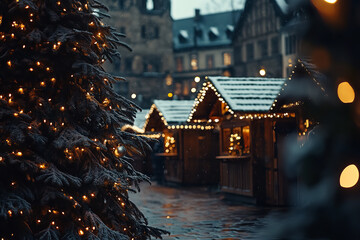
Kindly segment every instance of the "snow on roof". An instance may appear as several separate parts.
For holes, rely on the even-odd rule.
[[[137,112],[136,115],[135,120],[133,125],[142,129],[144,127],[146,119],[146,116],[150,109],[144,109],[140,112]]]
[[[198,47],[206,47],[227,46],[231,46],[232,42],[232,38],[230,34],[225,34],[228,29],[227,26],[236,24],[241,14],[242,10],[231,11],[218,13],[201,15],[201,20],[199,21],[193,17],[184,19],[174,20],[172,29],[173,33],[173,40],[174,50],[177,51],[181,50],[195,47],[195,45]],[[197,31],[193,31],[195,26]]]
[[[185,39],[189,39],[189,35],[187,31],[185,30],[180,30],[179,33],[180,36]]]
[[[233,32],[234,30],[234,25],[227,25],[226,29],[229,31]]]
[[[154,100],[154,104],[158,110],[162,113],[165,120],[168,124],[179,123],[185,123],[188,118],[194,102],[193,100]]]
[[[282,13],[286,14],[287,13],[289,9],[289,5],[286,0],[276,0],[276,2],[282,12]]]
[[[248,77],[244,78],[224,77],[209,77],[210,82],[212,83],[218,92],[225,101],[233,111],[246,112],[265,112],[269,111],[278,95],[283,87],[286,80],[285,78],[268,78]]]
[[[219,36],[219,31],[217,27],[211,26],[213,27],[210,27],[209,33],[210,31],[213,35],[218,36]]]

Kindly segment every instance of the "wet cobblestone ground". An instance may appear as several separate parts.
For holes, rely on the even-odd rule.
[[[252,239],[254,236],[264,224],[266,218],[263,218],[272,210],[265,208],[235,204],[224,200],[221,194],[217,193],[211,193],[205,188],[173,188],[161,186],[154,184],[150,186],[144,183],[141,187],[141,192],[136,194],[131,194],[131,200],[135,203],[148,219],[150,225],[164,229],[172,233],[170,236],[164,236],[164,239],[212,239],[235,240]]]

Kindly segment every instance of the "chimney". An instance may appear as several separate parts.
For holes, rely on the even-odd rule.
[[[200,21],[201,18],[200,9],[195,9],[195,18],[194,18],[196,22]]]

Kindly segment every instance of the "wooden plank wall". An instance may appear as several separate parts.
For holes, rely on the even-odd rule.
[[[265,173],[264,164],[266,152],[265,147],[265,136],[264,138],[265,128],[264,119],[255,120],[251,121],[250,130],[251,128],[251,144],[252,166],[252,176],[254,196],[257,203],[262,204],[265,202],[266,195],[265,190],[266,189],[265,184],[266,182],[265,177]]]
[[[184,184],[202,185],[217,184],[219,180],[219,163],[215,158],[218,154],[218,134],[216,134],[212,131],[192,130],[183,130],[183,147],[184,175]]]
[[[220,182],[222,191],[231,193],[244,195],[249,196],[253,196],[252,185],[251,162],[251,158],[236,159],[232,160],[228,159],[229,160],[222,160],[220,164],[220,175],[221,177]]]

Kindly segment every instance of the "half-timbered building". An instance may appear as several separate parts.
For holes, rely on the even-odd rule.
[[[257,76],[278,77],[287,77],[296,60],[299,46],[298,29],[299,18],[295,14],[289,11],[288,1],[284,0],[247,0],[243,12],[236,27],[233,41],[235,68],[236,76]]]

